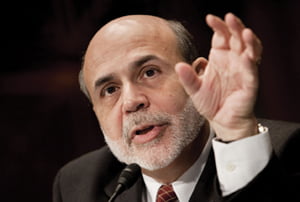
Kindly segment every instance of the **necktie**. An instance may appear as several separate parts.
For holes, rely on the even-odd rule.
[[[157,195],[156,202],[178,202],[178,199],[175,192],[174,191],[172,185],[162,185],[159,189]]]

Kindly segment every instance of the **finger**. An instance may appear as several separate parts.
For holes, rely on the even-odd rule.
[[[230,47],[231,49],[237,52],[241,52],[244,48],[245,46],[242,39],[242,33],[245,28],[245,27],[241,20],[231,13],[227,13],[225,17],[225,21],[231,35],[230,42],[229,41]]]
[[[229,48],[229,43],[230,33],[227,27],[227,26],[223,20],[216,16],[210,14],[206,16],[206,21],[208,25],[214,32],[214,34],[212,40],[212,47],[215,48]]]
[[[247,29],[244,30],[242,34],[243,40],[245,41],[246,51],[249,58],[250,59],[256,63],[257,66],[260,63],[262,51],[263,49],[261,42],[258,37],[254,34],[252,30],[247,28]]]
[[[175,70],[179,78],[179,80],[183,86],[185,90],[190,96],[194,94],[200,89],[201,85],[201,81],[194,70],[190,65],[180,62],[182,63],[177,63],[175,66]]]
[[[241,74],[241,78],[243,81],[243,88],[245,89],[253,89],[251,90],[256,89],[257,91],[258,86],[258,70],[257,66],[253,65],[253,63],[251,60],[245,59],[244,60],[243,67],[244,67],[242,71],[244,72]],[[256,91],[253,91],[254,94]]]

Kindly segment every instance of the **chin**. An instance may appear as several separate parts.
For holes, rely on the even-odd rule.
[[[169,165],[181,154],[182,150],[196,138],[196,136],[185,138],[181,137],[179,138],[172,132],[173,136],[166,135],[156,139],[148,143],[141,145],[129,145],[125,144],[123,140],[113,141],[106,137],[105,138],[107,144],[112,152],[119,161],[127,164],[136,163],[141,167],[146,170],[153,171],[161,169],[166,167]]]

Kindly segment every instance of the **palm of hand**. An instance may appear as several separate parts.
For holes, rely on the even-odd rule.
[[[209,57],[209,62],[204,75],[199,77],[201,84],[201,86],[191,97],[195,104],[199,112],[209,120],[219,123],[236,124],[234,120],[242,118],[246,118],[251,117],[255,101],[257,85],[256,77],[253,73],[253,71],[247,71],[248,61],[247,55],[244,52],[238,53],[229,49],[224,49],[212,48]]]
[[[207,18],[208,25],[215,31],[212,41],[212,47],[210,51],[208,63],[203,74],[197,75],[188,65],[178,64],[176,70],[185,89],[192,99],[197,110],[211,123],[212,127],[216,130],[220,129],[224,133],[234,130],[241,131],[239,127],[244,127],[244,131],[249,131],[249,128],[254,127],[254,122],[253,107],[255,103],[258,85],[256,61],[260,58],[262,48],[259,39],[234,16],[230,13],[227,17],[226,22],[216,17],[211,16]],[[243,132],[241,136],[246,136]]]

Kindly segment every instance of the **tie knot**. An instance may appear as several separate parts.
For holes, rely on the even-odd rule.
[[[171,184],[167,185],[162,185],[159,189],[157,195],[156,202],[177,202],[178,200],[178,199],[175,192],[174,192],[173,188]]]

